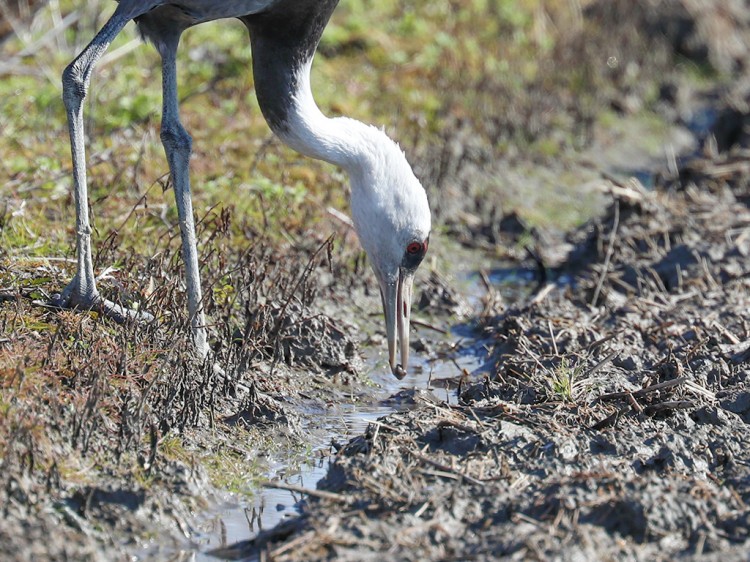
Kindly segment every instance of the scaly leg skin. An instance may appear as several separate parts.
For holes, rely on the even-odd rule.
[[[87,92],[94,64],[100,58],[114,38],[131,18],[118,9],[93,40],[83,51],[63,72],[63,100],[66,108],[71,142],[76,213],[77,267],[76,275],[60,296],[52,301],[57,306],[72,308],[94,309],[120,322],[132,319],[149,321],[154,319],[150,314],[128,309],[101,297],[98,292],[95,281],[91,248],[91,227],[89,222],[83,117],[83,102]]]
[[[163,33],[157,46],[162,58],[163,86],[163,110],[161,130],[161,138],[168,162],[173,183],[181,235],[183,260],[185,265],[186,287],[190,321],[194,343],[198,357],[203,360],[208,356],[209,350],[203,308],[196,235],[191,196],[189,169],[189,161],[192,150],[192,138],[180,122],[178,102],[176,66],[176,54],[181,32],[177,30],[171,33]]]

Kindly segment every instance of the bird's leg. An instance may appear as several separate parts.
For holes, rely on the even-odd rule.
[[[94,65],[129,20],[124,14],[116,12],[87,47],[81,53],[63,72],[63,99],[66,109],[68,120],[73,166],[74,193],[76,213],[77,272],[73,279],[54,302],[57,306],[79,308],[96,309],[119,321],[123,321],[129,318],[148,320],[152,319],[151,315],[128,309],[100,297],[97,289],[93,269],[91,245],[91,228],[89,220],[86,169],[85,144],[83,121],[83,102],[87,93]]]
[[[188,309],[194,342],[198,356],[202,359],[206,357],[209,350],[203,310],[196,235],[191,196],[189,170],[189,161],[192,150],[192,138],[180,122],[179,115],[176,69],[176,52],[179,40],[179,33],[175,32],[169,36],[161,38],[163,42],[158,45],[162,58],[163,82],[163,110],[161,130],[161,138],[167,157],[174,189],[182,243],[182,252],[185,268]]]

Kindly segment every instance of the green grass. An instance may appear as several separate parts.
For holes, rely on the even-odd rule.
[[[482,115],[493,112],[493,98],[476,85],[488,80],[522,91],[527,82],[537,77],[539,56],[553,48],[554,34],[540,31],[538,4],[529,0],[465,0],[460,3],[431,4],[343,0],[325,33],[313,72],[313,85],[319,105],[327,114],[345,114],[384,126],[408,148],[414,138],[427,145],[440,141],[436,136],[454,115],[464,115],[481,123]],[[231,203],[254,221],[266,221],[272,232],[298,229],[304,221],[321,222],[329,205],[346,210],[345,178],[331,166],[302,158],[273,140],[262,118],[253,91],[250,50],[246,30],[238,21],[229,20],[197,26],[184,34],[178,66],[183,121],[196,140],[192,163],[196,214]],[[63,68],[91,37],[114,7],[112,1],[89,2],[84,10],[73,0],[62,0],[41,13],[27,36],[9,40],[2,48],[8,59],[16,61],[18,72],[8,72],[0,83],[0,126],[5,132],[0,141],[0,197],[25,202],[27,220],[15,219],[2,232],[4,248],[16,255],[72,255],[69,147],[59,77]],[[133,25],[129,25],[112,45],[95,72],[86,111],[89,177],[96,243],[107,237],[147,190],[151,210],[166,206],[166,220],[175,225],[170,195],[148,188],[168,172],[158,135],[161,99],[159,60],[153,47],[141,44]],[[163,226],[164,215],[141,207],[122,229],[122,251],[149,252],[153,231]],[[27,57],[17,58],[24,48],[47,35],[54,22],[78,12],[77,21]],[[553,142],[538,141],[539,153],[557,154]],[[565,13],[565,2],[550,2],[545,9],[550,13]],[[53,240],[38,241],[40,232],[53,233]]]
[[[582,373],[583,369],[581,365],[570,366],[567,358],[563,357],[559,366],[551,372],[549,382],[553,394],[556,398],[566,402],[571,402],[575,401],[576,395],[576,386],[577,380]]]

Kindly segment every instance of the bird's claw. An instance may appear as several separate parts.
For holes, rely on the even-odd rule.
[[[102,298],[96,290],[85,293],[81,290],[76,276],[71,282],[60,294],[53,295],[50,301],[50,305],[63,309],[91,310],[101,314],[120,324],[132,321],[143,323],[149,323],[154,321],[155,317],[147,312],[125,307],[107,299]]]

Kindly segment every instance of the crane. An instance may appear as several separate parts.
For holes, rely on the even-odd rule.
[[[414,275],[428,248],[432,220],[426,193],[399,146],[378,128],[346,117],[328,118],[315,104],[310,85],[310,70],[318,42],[339,0],[120,0],[112,16],[79,55],[63,70],[62,83],[71,144],[76,222],[77,273],[54,302],[60,307],[94,309],[116,320],[148,318],[149,314],[129,309],[102,297],[97,290],[93,269],[87,188],[83,109],[94,65],[128,22],[134,19],[143,37],[155,46],[162,60],[163,109],[160,135],[168,162],[178,212],[191,332],[197,357],[204,358],[209,354],[202,299],[189,171],[192,138],[180,122],[177,89],[176,53],[182,32],[195,25],[224,18],[238,18],[249,30],[254,81],[260,108],[272,131],[286,144],[304,155],[339,165],[350,177],[350,204],[354,227],[378,281],[384,310],[390,367],[395,377],[404,378],[408,364],[410,307]]]

